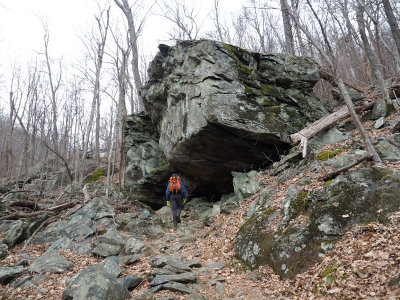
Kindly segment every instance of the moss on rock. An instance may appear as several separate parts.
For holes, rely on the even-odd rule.
[[[277,230],[273,231],[270,229],[272,224],[277,222],[273,215],[279,215],[279,211],[266,210],[264,214],[257,215],[247,220],[240,229],[235,243],[236,257],[253,269],[260,265],[270,265],[281,278],[293,277],[319,261],[321,256],[332,251],[336,242],[340,237],[340,233],[346,230],[348,226],[358,223],[381,222],[388,222],[387,215],[392,212],[397,211],[400,206],[400,175],[385,169],[371,168],[365,168],[356,170],[345,176],[340,176],[333,180],[322,189],[317,191],[309,192],[293,189],[288,213],[292,221],[299,215],[305,212],[309,215],[309,224],[300,226],[293,226],[283,220]],[[322,275],[330,285],[334,282],[337,265],[332,265],[325,269]]]
[[[344,151],[343,148],[340,148],[340,149],[332,151],[329,150],[325,151],[322,152],[317,155],[317,159],[322,161],[326,161],[333,158],[340,153]]]
[[[101,177],[106,175],[107,172],[106,169],[99,169],[95,170],[90,174],[85,177],[83,181],[85,184],[94,182],[98,181]]]

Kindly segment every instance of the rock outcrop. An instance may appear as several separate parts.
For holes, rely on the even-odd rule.
[[[400,175],[386,169],[370,168],[363,168],[346,175],[337,176],[333,181],[328,181],[323,189],[311,192],[303,191],[300,185],[293,185],[288,189],[282,210],[271,209],[271,191],[267,188],[261,195],[263,205],[252,209],[252,213],[239,230],[235,244],[236,256],[250,267],[255,268],[261,265],[270,265],[281,278],[292,277],[302,272],[320,260],[320,257],[331,251],[342,233],[352,224],[373,222],[375,221],[386,222],[388,213],[398,211],[400,204],[400,193],[398,187],[400,183]],[[294,221],[301,215],[305,221],[299,222]]]
[[[232,180],[231,171],[243,171],[266,165],[277,159],[290,148],[289,135],[299,130],[324,115],[326,111],[312,93],[312,88],[319,78],[319,67],[312,59],[280,55],[254,53],[226,44],[207,40],[182,42],[163,53],[158,53],[149,68],[149,80],[141,93],[144,104],[160,136],[159,143],[169,163],[181,172],[194,176],[206,190],[211,188],[221,193],[232,192]],[[154,140],[148,146],[149,152],[156,152],[156,144]]]
[[[159,135],[156,130],[149,117],[146,113],[143,112],[136,115],[129,116],[126,122],[125,131],[126,164],[125,177],[125,186],[130,198],[151,204],[160,204],[162,196],[165,190],[165,185],[172,171],[172,168],[166,159],[164,154],[158,145]]]

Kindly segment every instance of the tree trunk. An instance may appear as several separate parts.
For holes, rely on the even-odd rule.
[[[12,177],[12,173],[13,165],[12,167],[13,155],[13,150],[12,145],[13,139],[12,141],[14,127],[13,116],[14,106],[13,93],[11,90],[9,95],[10,99],[10,103],[9,124],[8,132],[7,145],[6,166],[7,181],[8,180]]]
[[[336,66],[335,59],[334,55],[327,39],[326,33],[318,16],[313,9],[309,0],[307,0],[308,3],[313,12],[314,15],[320,25],[324,40],[329,51],[327,54],[322,47],[315,39],[311,34],[300,22],[297,16],[289,8],[288,12],[299,27],[306,35],[314,46],[317,48],[323,58],[326,62],[336,73],[338,86],[342,96],[343,97],[348,108],[350,114],[365,142],[369,153],[373,158],[375,162],[381,162],[380,158],[372,144],[355,111],[353,103],[350,97]]]
[[[373,158],[374,162],[380,163],[382,161],[381,160],[374,147],[369,137],[362,124],[355,111],[353,103],[349,94],[340,76],[338,74],[338,86],[348,108],[351,116],[364,140],[366,144],[369,155]]]
[[[142,101],[140,98],[139,92],[143,84],[140,76],[139,65],[139,56],[137,38],[138,40],[138,34],[141,30],[140,25],[137,31],[133,16],[132,11],[127,0],[122,0],[122,4],[119,0],[113,0],[117,5],[123,12],[127,20],[128,24],[128,31],[130,39],[129,40],[132,53],[132,59],[131,63],[135,86],[138,95],[140,111],[143,107]]]
[[[387,106],[391,104],[385,82],[382,74],[379,69],[377,59],[367,37],[365,30],[365,24],[363,14],[364,16],[364,6],[359,4],[357,7],[357,21],[362,42],[368,58],[372,70],[374,75],[378,82],[379,87],[383,96],[385,99]]]
[[[306,137],[304,138],[310,139],[322,132],[330,128],[351,117],[349,109],[347,106],[342,106],[339,110],[316,121],[307,127],[296,133],[290,135],[291,142],[295,145],[299,144],[301,140],[301,137]],[[360,112],[370,109],[375,103],[375,101],[371,101],[355,108],[355,111],[359,113]]]
[[[290,20],[290,16],[288,12],[288,5],[287,0],[280,0],[281,9],[285,35],[286,53],[290,54],[295,55],[294,42],[291,24]]]
[[[398,53],[400,57],[400,29],[392,8],[389,0],[382,0],[384,7],[385,13],[387,17],[388,21],[398,52]]]

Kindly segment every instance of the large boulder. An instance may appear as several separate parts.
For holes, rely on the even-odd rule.
[[[312,59],[265,53],[253,53],[240,48],[214,41],[203,40],[181,42],[162,53],[158,53],[151,64],[148,72],[149,79],[141,94],[145,106],[160,135],[159,144],[169,162],[180,171],[195,176],[203,186],[225,193],[232,191],[232,178],[231,171],[241,171],[263,166],[278,158],[291,147],[289,135],[298,131],[325,114],[326,110],[313,94],[312,89],[319,78],[319,67]]]
[[[60,245],[54,245],[53,249],[66,249],[62,247],[63,242],[62,239],[69,239],[69,244],[72,244],[67,249],[74,249],[79,246],[75,243],[81,243],[93,236],[96,230],[96,226],[101,225],[107,227],[113,227],[115,214],[114,209],[107,201],[107,199],[100,197],[96,197],[87,204],[69,217],[55,223],[44,231],[40,232],[35,236],[34,241],[36,243],[42,244],[49,243],[55,243]],[[84,253],[88,251],[78,251]]]
[[[85,269],[80,272],[69,280],[63,293],[63,299],[68,300],[76,299],[99,300],[104,300],[111,299],[118,300],[129,299],[129,294],[128,289],[123,285],[123,281],[118,280],[117,276],[120,274],[119,262],[117,257],[111,257],[98,264]]]
[[[68,270],[72,270],[74,265],[68,261],[62,256],[58,254],[58,251],[47,251],[46,253],[38,258],[30,265],[28,269],[30,272],[43,273],[61,273]]]
[[[240,229],[236,238],[235,245],[236,257],[253,269],[261,265],[270,265],[281,278],[293,277],[319,261],[321,257],[332,250],[341,233],[352,224],[377,221],[382,222],[388,221],[387,214],[398,210],[400,205],[400,191],[398,187],[400,183],[400,175],[386,169],[370,168],[363,168],[354,171],[347,175],[339,176],[332,181],[327,183],[323,189],[311,192],[303,191],[301,186],[293,185],[288,189],[282,210],[277,210],[267,204],[267,208],[253,210],[251,217],[247,219]]]

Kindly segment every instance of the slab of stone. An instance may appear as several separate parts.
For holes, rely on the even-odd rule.
[[[120,263],[123,265],[130,265],[137,261],[141,256],[139,255],[128,255],[120,257]]]
[[[394,145],[387,140],[383,139],[375,146],[377,151],[381,156],[381,157],[384,161],[395,162],[400,160],[400,148]]]
[[[123,285],[127,290],[131,291],[139,285],[143,280],[144,279],[131,275],[129,275],[123,279]]]
[[[223,294],[225,285],[222,283],[218,281],[216,283],[216,290],[219,294]]]
[[[190,271],[177,268],[167,265],[163,267],[165,268],[164,269],[168,270],[174,273],[175,274],[179,274],[184,273],[192,271],[190,269]]]
[[[163,284],[169,282],[179,282],[184,283],[195,282],[196,280],[196,276],[192,273],[181,273],[183,274],[171,275],[156,275],[154,279],[152,280],[150,284],[151,286],[155,286]]]
[[[107,272],[103,272],[95,268],[88,268],[81,271],[70,280],[69,280],[63,293],[63,299],[66,300],[80,299],[101,300],[109,299],[116,300],[124,300],[129,298],[129,292],[123,285],[122,281],[118,280],[117,277]]]
[[[126,254],[131,255],[139,254],[145,247],[145,244],[141,241],[137,239],[133,238],[132,238],[127,241],[126,242],[124,249]]]
[[[385,124],[385,119],[384,117],[380,117],[374,124],[374,128],[377,129],[378,129],[382,128]]]
[[[348,139],[350,137],[349,134],[344,133],[340,132],[337,128],[333,128],[329,130],[312,139],[310,143],[322,145],[330,144],[334,143],[341,142]]]
[[[106,257],[118,255],[120,251],[121,247],[120,245],[112,245],[104,243],[99,243],[93,250],[93,254],[102,257]]]
[[[126,238],[117,230],[115,228],[111,228],[107,230],[107,232],[99,237],[99,243],[103,243],[111,245],[118,245],[118,246],[122,245],[126,242]]]
[[[154,268],[161,268],[165,266],[167,264],[166,261],[171,259],[179,261],[183,260],[182,259],[182,257],[178,256],[157,256],[151,259],[150,260],[150,265]]]
[[[0,267],[0,284],[6,284],[13,280],[14,278],[19,276],[20,275],[24,272],[24,267],[20,266],[16,267]]]
[[[185,271],[191,272],[191,268],[186,264],[181,261],[172,258],[168,258],[170,259],[165,260],[166,265],[170,266],[171,267]]]
[[[177,273],[171,270],[164,268],[156,268],[152,270],[151,274],[152,276],[161,275],[173,275],[177,274]]]
[[[69,280],[63,294],[63,299],[66,300],[80,299],[101,300],[105,299],[122,300],[129,298],[129,292],[123,285],[123,281],[116,279],[121,272],[119,265],[119,261],[118,257],[114,256],[105,259],[100,263],[83,270]]]
[[[56,251],[51,251],[47,252],[43,255],[38,258],[32,263],[28,269],[30,272],[41,273],[47,273],[45,272],[54,273],[61,273],[65,271],[72,270],[74,265],[63,257],[58,254],[58,251],[54,250]]]
[[[192,294],[195,292],[191,288],[184,284],[176,282],[169,282],[162,285],[162,288],[168,290],[175,292],[179,292],[188,294]]]
[[[21,289],[23,285],[26,286],[26,283],[30,281],[34,277],[31,275],[27,275],[29,276],[26,276],[18,280],[14,283],[14,288],[16,288],[21,287]]]
[[[200,259],[195,259],[191,260],[188,264],[188,266],[192,268],[194,267],[198,268],[202,266]]]
[[[26,225],[22,220],[18,220],[14,222],[13,222],[11,226],[7,231],[5,234],[5,239],[4,237],[3,243],[4,243],[10,248],[14,246],[22,236]]]
[[[106,272],[111,274],[116,277],[117,277],[120,275],[121,271],[119,264],[120,264],[119,258],[116,256],[113,256],[105,258],[101,263],[93,266],[92,267],[98,270]]]
[[[8,246],[6,244],[0,243],[0,259],[1,259],[5,258],[8,254]]]

